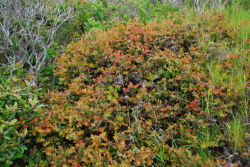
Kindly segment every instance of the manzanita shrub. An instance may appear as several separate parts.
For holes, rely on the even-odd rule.
[[[216,160],[210,159],[203,161],[197,152],[197,148],[201,147],[213,152],[221,146],[221,141],[216,140],[211,143],[204,143],[200,145],[194,145],[191,149],[182,146],[192,145],[195,141],[193,127],[208,128],[226,117],[230,117],[232,108],[237,106],[238,101],[233,101],[237,96],[232,85],[223,86],[214,84],[208,71],[207,66],[206,52],[200,43],[211,40],[213,42],[227,41],[229,47],[233,45],[234,37],[232,30],[219,23],[223,19],[219,15],[211,19],[216,20],[213,27],[208,27],[194,23],[187,26],[181,19],[166,20],[160,23],[154,22],[140,23],[136,21],[120,24],[106,31],[98,31],[90,36],[83,36],[78,42],[69,44],[65,51],[57,60],[57,67],[55,71],[59,78],[59,87],[44,98],[52,107],[48,110],[41,110],[39,117],[30,124],[34,130],[29,134],[36,136],[36,141],[44,146],[43,151],[46,156],[46,160],[52,166],[150,166],[154,164],[161,166],[181,166],[185,164],[200,166],[211,166],[216,165]],[[221,63],[228,63],[233,59],[238,59],[236,55],[227,54]]]

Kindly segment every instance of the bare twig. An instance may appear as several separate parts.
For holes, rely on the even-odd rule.
[[[38,74],[42,66],[45,62],[47,55],[48,48],[50,48],[53,44],[55,35],[57,35],[58,29],[68,20],[73,17],[73,11],[70,6],[65,6],[62,0],[17,0],[0,0],[0,49],[6,60],[11,68],[10,77],[12,77],[13,73],[16,69],[15,64],[22,61],[23,65],[20,67],[27,66],[30,73],[31,72],[35,75],[33,80],[37,85]]]

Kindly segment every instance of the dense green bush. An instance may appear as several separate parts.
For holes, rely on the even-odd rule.
[[[27,146],[24,142],[30,132],[30,127],[29,123],[38,115],[37,110],[43,106],[42,104],[39,104],[38,96],[40,95],[39,90],[33,90],[29,83],[26,81],[22,81],[15,77],[9,80],[1,79],[0,82],[0,143],[0,165],[6,167],[11,165],[15,165],[13,162],[23,158],[26,150],[27,150]]]
[[[127,0],[115,1],[111,0],[109,6],[110,4],[111,8],[116,9],[116,16],[121,20],[128,20],[129,18],[134,19],[137,17],[141,20],[140,21],[144,22],[152,20],[156,18],[166,18],[169,12],[178,11],[178,7],[173,6],[173,4],[166,1],[161,2],[157,0],[155,0],[153,4],[151,0],[138,0],[134,1],[130,0],[126,1]]]
[[[89,2],[81,4],[80,2],[75,4],[76,11],[78,20],[84,25],[84,30],[87,31],[94,27],[96,28],[107,29],[111,27],[116,23],[115,20],[126,21],[130,19],[134,19],[137,17],[143,22],[144,22],[158,18],[165,18],[170,11],[177,11],[178,9],[171,4],[166,2],[162,3],[158,1],[152,4],[150,0],[143,1],[139,0],[135,1],[127,1],[121,0],[123,1],[109,1],[109,3],[105,1]]]

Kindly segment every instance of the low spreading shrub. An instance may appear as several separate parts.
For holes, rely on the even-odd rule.
[[[240,95],[234,92],[232,85],[219,85],[211,81],[211,76],[206,66],[211,60],[206,60],[206,48],[202,44],[208,41],[216,42],[227,41],[228,47],[234,46],[234,34],[231,29],[222,25],[222,15],[211,18],[217,22],[209,27],[195,23],[185,26],[181,18],[165,21],[158,23],[154,22],[140,23],[138,20],[119,25],[106,31],[97,31],[90,36],[83,36],[77,43],[71,43],[57,61],[55,73],[59,78],[59,88],[44,97],[45,101],[51,104],[51,110],[40,110],[40,117],[33,121],[31,125],[34,129],[30,135],[36,137],[36,141],[44,146],[42,150],[46,155],[46,160],[53,166],[71,165],[76,166],[115,166],[119,164],[125,166],[148,166],[154,163],[160,166],[190,164],[200,166],[214,166],[216,161],[208,157],[204,162],[199,155],[208,153],[198,151],[202,148],[215,154],[224,144],[217,138],[221,133],[215,134],[212,141],[205,140],[204,133],[200,134],[199,144],[193,137],[196,128],[204,128],[204,132],[210,132],[218,126],[219,122],[232,115],[232,108],[237,108],[238,101],[234,100]],[[234,65],[228,63],[235,59],[239,59],[237,55],[227,54],[221,62],[226,69]]]

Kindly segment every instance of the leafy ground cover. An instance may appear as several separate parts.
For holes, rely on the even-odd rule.
[[[25,68],[21,68],[22,62],[14,64],[16,70],[11,80],[7,81],[11,68],[4,65],[0,68],[2,79],[0,85],[0,129],[1,135],[0,162],[2,166],[164,166],[250,166],[249,92],[250,93],[249,67],[250,61],[250,37],[249,26],[250,19],[248,13],[238,6],[228,6],[221,10],[208,10],[206,15],[195,14],[191,9],[184,12],[171,4],[165,2],[139,1],[122,1],[110,3],[106,1],[91,2],[79,1],[73,3],[66,1],[67,6],[74,5],[75,18],[64,23],[65,30],[61,30],[57,40],[48,52],[49,58],[41,69],[37,87],[28,82],[33,76]],[[126,14],[126,9],[132,13]]]

